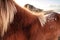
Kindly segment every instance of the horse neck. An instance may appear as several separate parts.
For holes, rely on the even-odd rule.
[[[21,7],[16,4],[15,4],[17,11],[16,16],[17,14],[20,19],[18,20],[24,20],[20,23],[24,23],[24,25],[26,25],[31,24],[35,19],[36,21],[37,17],[33,15],[31,14],[33,13],[28,12],[28,11]]]

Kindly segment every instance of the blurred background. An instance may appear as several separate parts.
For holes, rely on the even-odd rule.
[[[38,8],[42,9],[46,11],[47,10],[54,10],[56,12],[60,13],[60,0],[14,0],[17,4],[23,7],[24,7],[25,4],[30,4],[36,7],[37,8]]]

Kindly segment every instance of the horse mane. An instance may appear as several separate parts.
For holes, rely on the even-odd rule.
[[[40,27],[45,25],[45,24],[47,21],[46,17],[47,18],[49,16],[51,16],[51,14],[46,14],[46,16],[44,11],[39,13],[40,14],[34,14],[34,12],[32,12],[26,9],[19,6],[13,1],[10,0],[6,1],[8,0],[3,1],[1,0],[1,6],[0,4],[1,8],[0,15],[1,13],[0,17],[1,17],[0,21],[1,19],[0,27],[1,26],[0,31],[1,29],[1,36],[4,36],[4,33],[8,31],[7,30],[9,26],[9,24],[13,24],[11,25],[11,29],[13,27],[16,28],[18,26],[20,27],[18,28],[23,27],[28,27],[34,24],[36,23],[34,22],[38,22],[37,21],[42,25]],[[12,30],[14,30],[13,28]],[[40,21],[41,22],[39,22],[39,21]],[[2,24],[2,27],[1,25]],[[16,24],[16,25],[15,26],[15,24]],[[36,27],[37,27],[37,26],[36,25]],[[38,26],[38,28],[39,28],[39,27]],[[37,30],[37,29],[36,28],[36,30]],[[12,26],[12,25],[13,25],[13,26]]]
[[[1,26],[0,30],[1,28],[1,36],[5,35],[4,34],[4,32],[6,32],[9,24],[12,23],[13,19],[14,19],[14,15],[17,11],[13,1],[11,0],[0,0],[0,8],[1,6],[0,11],[0,15],[1,21],[0,19],[1,23],[0,26]]]
[[[0,15],[0,26],[1,27],[0,30],[1,31],[0,34],[3,40],[51,40],[52,39],[52,40],[56,38],[57,35],[57,31],[59,26],[59,27],[60,30],[60,25],[59,24],[60,24],[60,18],[59,17],[60,17],[60,15],[59,14],[56,14],[56,13],[54,14],[54,12],[52,12],[51,13],[49,12],[48,13],[43,11],[38,14],[36,13],[35,15],[35,12],[32,12],[26,9],[26,8],[24,8],[16,4],[14,1],[10,0],[7,1],[7,0],[4,1],[1,0],[0,2],[1,2],[2,5],[0,5],[1,7],[0,13],[1,15]],[[53,19],[51,19],[53,17]],[[55,20],[55,18],[57,19]],[[49,21],[47,22],[47,21]],[[1,25],[1,24],[3,24]],[[45,24],[47,24],[45,25]],[[51,19],[51,20],[50,19]],[[53,21],[54,20],[54,21]],[[51,21],[52,21],[52,22]],[[43,27],[42,27],[43,26]],[[9,27],[9,28],[8,28]],[[5,32],[6,32],[6,33]],[[5,34],[4,34],[5,33]],[[1,39],[1,38],[0,39]]]
[[[24,27],[28,25],[34,21],[34,19],[38,18],[37,17],[32,15],[31,12],[30,12],[23,8],[17,5],[14,1],[10,0],[2,0],[0,1],[1,3],[0,2],[1,6],[0,4],[1,8],[0,10],[2,10],[0,12],[1,16],[0,14],[1,18],[0,20],[1,22],[0,26],[1,26],[0,30],[1,32],[0,33],[1,37],[3,37],[5,32],[9,31],[7,30],[10,25],[10,24],[17,22],[17,18],[16,20],[17,16],[19,21],[21,17],[21,20],[22,18],[21,23],[22,25],[23,23]],[[30,18],[31,18],[31,19],[30,20]],[[33,21],[32,22],[32,20],[33,20]],[[25,23],[24,24],[24,22],[25,22]],[[3,25],[1,25],[1,24],[2,24]],[[16,24],[14,24],[14,25],[15,25]]]

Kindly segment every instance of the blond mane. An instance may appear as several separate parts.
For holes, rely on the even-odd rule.
[[[0,8],[1,6],[0,11],[0,30],[1,32],[0,33],[2,37],[7,30],[8,26],[11,22],[12,22],[14,18],[14,14],[16,13],[16,8],[13,1],[11,0],[0,0]],[[1,26],[1,24],[2,24],[2,25]]]

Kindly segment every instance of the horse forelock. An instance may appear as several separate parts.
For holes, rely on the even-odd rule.
[[[16,12],[16,8],[13,1],[11,0],[0,0],[0,7],[1,5],[0,14],[0,20],[2,24],[2,26],[0,26],[1,28],[0,27],[1,33],[0,33],[2,37],[4,34],[4,32],[6,32],[9,24],[13,21],[14,17],[14,15]]]

